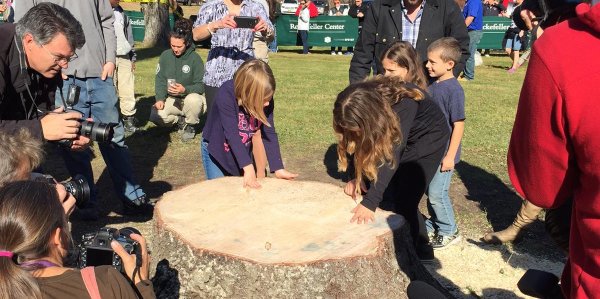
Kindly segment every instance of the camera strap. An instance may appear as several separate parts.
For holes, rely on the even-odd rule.
[[[89,266],[91,267],[86,267],[81,270],[81,275],[89,295],[90,295],[91,299],[101,299],[97,281],[96,279],[94,267]]]

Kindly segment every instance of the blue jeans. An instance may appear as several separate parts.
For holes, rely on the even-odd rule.
[[[309,50],[308,41],[308,30],[298,30],[298,33],[300,37],[303,47],[303,54],[308,54]]]
[[[201,147],[202,160],[207,180],[210,180],[222,177],[226,175],[224,171],[210,155],[208,149],[208,143],[202,138]]]
[[[83,114],[85,118],[91,117],[95,123],[113,123],[117,124],[114,128],[114,136],[111,142],[99,143],[99,148],[112,179],[116,193],[120,195],[122,200],[134,200],[145,194],[141,187],[135,182],[129,152],[124,142],[124,127],[119,115],[118,101],[112,78],[108,78],[104,81],[97,77],[87,78],[82,79],[70,77],[68,80],[64,80],[62,89],[58,88],[55,102],[56,106],[62,106],[61,95],[66,99],[69,85],[73,83],[81,88],[79,102],[72,107]],[[84,175],[88,181],[92,190],[91,203],[97,205],[97,193],[91,163],[92,153],[89,148],[84,151],[78,152],[63,149],[62,154],[67,168],[71,176],[78,174]]]
[[[470,41],[469,46],[469,51],[470,55],[466,62],[464,73],[464,77],[470,80],[473,80],[475,75],[475,52],[477,51],[477,47],[481,39],[483,34],[483,30],[473,30],[468,32],[469,37]]]
[[[268,44],[269,51],[273,53],[277,53],[278,52],[277,41],[277,36],[275,32],[275,34],[272,42]]]
[[[439,235],[450,236],[457,232],[457,227],[454,213],[452,203],[448,195],[452,175],[454,171],[440,172],[439,166],[432,180],[429,185],[427,192],[428,199],[427,202],[427,207],[431,217],[425,221],[428,233],[437,230]]]

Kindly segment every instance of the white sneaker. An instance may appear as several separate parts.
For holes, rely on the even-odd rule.
[[[342,55],[344,54],[340,51],[336,54],[338,55]]]
[[[432,246],[434,250],[440,250],[445,249],[454,244],[458,243],[462,239],[458,232],[458,230],[454,235],[448,236],[438,235],[434,237],[434,238],[431,242],[431,246]]]
[[[336,52],[335,51],[331,51],[331,55],[336,55]]]

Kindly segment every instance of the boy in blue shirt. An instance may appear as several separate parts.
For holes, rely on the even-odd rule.
[[[428,199],[427,204],[428,210],[431,217],[425,222],[431,240],[431,244],[434,249],[442,249],[458,242],[460,238],[451,201],[448,194],[450,184],[455,165],[460,159],[461,140],[463,135],[465,115],[464,102],[464,92],[461,86],[453,74],[453,69],[460,59],[461,55],[460,44],[455,38],[447,37],[434,41],[428,48],[428,59],[426,67],[431,78],[438,78],[429,87],[429,92],[434,100],[440,107],[447,119],[451,132],[451,138],[445,155],[427,190]]]

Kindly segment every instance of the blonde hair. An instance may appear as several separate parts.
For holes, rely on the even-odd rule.
[[[351,85],[338,94],[333,111],[333,127],[338,139],[337,151],[340,171],[346,171],[348,166],[348,155],[353,155],[357,187],[365,176],[369,180],[377,181],[377,169],[387,163],[393,167],[396,163],[394,155],[394,146],[401,143],[403,137],[400,127],[400,120],[391,107],[403,99],[410,98],[416,100],[421,100],[426,97],[420,89],[408,87],[400,78],[378,76],[371,79]],[[361,191],[357,188],[357,193]]]
[[[25,167],[27,167],[26,172],[29,173],[43,162],[43,153],[41,141],[35,138],[26,129],[22,129],[15,135],[4,132],[0,133],[0,186],[6,183],[16,180],[19,173]],[[27,162],[27,166],[23,164]]]
[[[61,228],[60,238],[65,250],[71,243],[71,238],[68,229],[68,224],[64,210],[61,204],[55,187],[45,182],[29,181],[10,182],[0,189],[0,241],[0,250],[8,251],[13,253],[13,258],[0,258],[0,298],[42,298],[40,288],[37,282],[30,272],[40,269],[37,264],[19,264],[24,262],[48,257],[51,253],[51,247],[50,240],[56,229]]]
[[[264,110],[264,106],[265,100],[273,96],[276,86],[275,79],[271,69],[265,62],[257,59],[252,59],[243,63],[234,74],[234,85],[235,95],[238,101],[238,105],[244,108],[246,112],[260,121],[267,126],[271,126],[268,122]]]

